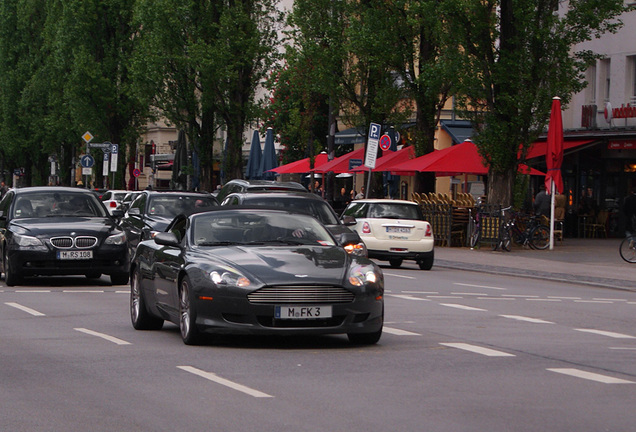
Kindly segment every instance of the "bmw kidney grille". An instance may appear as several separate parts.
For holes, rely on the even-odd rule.
[[[94,247],[97,243],[97,238],[90,236],[79,236],[74,238],[65,236],[63,237],[54,237],[50,239],[51,244],[55,247],[59,249],[70,249],[74,247],[78,249],[86,249]]]

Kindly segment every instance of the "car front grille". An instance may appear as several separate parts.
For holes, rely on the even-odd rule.
[[[353,293],[341,287],[331,286],[319,286],[304,285],[300,286],[275,286],[265,287],[251,293],[247,297],[251,304],[308,304],[331,303],[348,303],[353,301],[355,296]]]
[[[59,249],[69,249],[73,247],[80,249],[86,249],[94,247],[97,243],[97,237],[88,236],[68,237],[54,237],[50,239],[51,244],[55,247]]]

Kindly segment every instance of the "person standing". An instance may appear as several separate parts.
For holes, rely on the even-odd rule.
[[[545,185],[541,184],[539,193],[536,196],[533,205],[534,211],[537,216],[545,216],[550,219],[551,205],[551,200],[550,196],[546,192]]]
[[[2,182],[1,180],[0,185],[0,199],[2,199],[4,197],[8,190],[8,188],[3,180]]]
[[[636,234],[635,226],[636,222],[636,186],[633,186],[630,193],[624,200],[623,205],[623,211],[626,217],[626,235],[628,236]]]
[[[355,195],[354,199],[356,200],[360,199],[364,199],[365,197],[365,188],[366,187],[362,186],[359,193]]]

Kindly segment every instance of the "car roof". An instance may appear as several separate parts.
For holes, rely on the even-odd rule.
[[[308,193],[300,191],[278,191],[261,190],[255,191],[236,192],[228,195],[228,197],[233,196],[239,196],[248,201],[250,197],[259,198],[266,197],[270,197],[274,199],[289,198],[308,200],[322,201],[327,202],[323,198],[318,195],[312,193]]]
[[[359,199],[351,202],[351,204],[358,203],[382,204],[399,204],[414,205],[418,205],[418,204],[412,201],[405,200],[389,199]]]
[[[145,193],[149,195],[174,195],[176,194],[186,196],[191,196],[214,197],[208,192],[185,191],[169,190],[145,190],[139,192]]]
[[[17,188],[10,189],[17,194],[27,193],[34,192],[46,192],[50,193],[59,192],[63,192],[86,193],[95,196],[95,192],[91,189],[81,188],[76,187],[56,186],[33,186],[29,187]]]

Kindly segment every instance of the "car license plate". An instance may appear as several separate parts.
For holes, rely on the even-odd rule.
[[[411,230],[411,228],[407,227],[402,227],[388,226],[390,227],[386,227],[386,232],[389,233],[405,233],[410,234]]]
[[[61,260],[78,260],[93,259],[93,250],[85,250],[83,251],[57,251],[57,258]]]
[[[332,306],[319,306],[297,305],[283,305],[279,306],[275,306],[275,318],[280,319],[311,319],[332,318]]]

